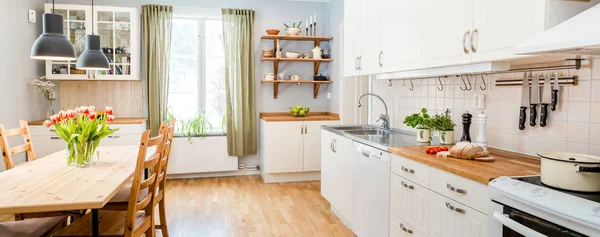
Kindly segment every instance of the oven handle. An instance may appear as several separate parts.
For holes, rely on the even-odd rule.
[[[503,214],[496,211],[494,211],[493,216],[493,218],[500,222],[501,224],[522,235],[529,237],[546,237],[548,236],[542,234],[523,225],[511,219]]]

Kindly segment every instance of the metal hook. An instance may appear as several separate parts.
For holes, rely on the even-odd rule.
[[[481,85],[480,88],[483,92],[484,91],[487,89],[486,81],[485,80],[483,76],[484,73],[483,73],[481,74],[480,74],[483,84],[483,88]],[[486,76],[487,78],[487,74],[485,74]]]
[[[403,79],[402,82],[402,86],[405,86],[406,84],[406,79]]]
[[[441,86],[437,87],[438,91],[443,91],[444,87],[441,81],[441,76],[439,76],[438,79],[438,81],[440,85]]]
[[[464,74],[461,74],[460,76],[464,84],[465,88],[464,89],[461,85],[459,88],[463,91],[467,91],[468,89],[467,83],[466,82],[464,78]]]
[[[388,79],[388,86],[391,87],[393,86],[391,78],[389,81]]]
[[[408,79],[410,80],[410,86],[409,90],[412,91],[414,91],[414,87],[413,83],[412,78]]]

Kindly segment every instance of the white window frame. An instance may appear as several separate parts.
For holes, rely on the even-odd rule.
[[[180,19],[192,19],[198,21],[198,52],[197,56],[198,70],[198,96],[197,94],[198,109],[197,113],[206,113],[206,93],[207,95],[206,86],[206,57],[207,59],[206,50],[206,20],[222,21],[221,9],[192,8],[184,7],[174,7],[173,20]],[[207,136],[220,135],[225,134],[225,131],[221,128],[221,124],[212,124],[213,127],[211,131],[206,133]]]

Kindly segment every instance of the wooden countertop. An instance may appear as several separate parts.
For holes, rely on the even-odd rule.
[[[112,124],[137,124],[146,123],[147,119],[145,118],[118,118],[118,116]],[[43,125],[43,122],[46,120],[40,120],[38,121],[32,121],[28,122],[28,125]]]
[[[291,113],[287,112],[269,112],[267,113],[260,113],[260,118],[267,122],[271,122],[294,121],[313,121],[336,120],[340,120],[339,115],[334,113],[324,112],[310,112],[304,117],[294,117]]]
[[[493,179],[503,176],[517,176],[540,175],[540,159],[536,157],[532,156],[515,153],[497,149],[489,148],[490,156],[494,157],[496,161],[490,162],[485,162],[470,160],[465,160],[453,158],[440,158],[435,155],[426,154],[425,150],[432,146],[414,146],[410,147],[390,147],[388,150],[393,154],[407,158],[430,166],[442,170],[473,180],[486,185]],[[445,146],[449,148],[453,146]]]

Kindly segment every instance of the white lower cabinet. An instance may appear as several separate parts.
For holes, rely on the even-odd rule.
[[[53,128],[47,128],[41,125],[30,125],[31,137],[36,157],[40,158],[62,150],[66,149],[66,143],[58,136]],[[103,139],[100,145],[103,146],[138,146],[141,138],[141,134],[145,131],[146,125],[145,124],[117,124],[109,126],[112,128],[118,128],[119,130]]]
[[[390,187],[390,236],[418,236],[441,237],[482,237],[487,235],[488,216],[484,213],[486,208],[481,205],[489,202],[486,186],[471,180],[437,169],[428,166],[400,156],[392,155],[392,171]]]
[[[350,225],[352,206],[351,200],[352,192],[352,172],[356,164],[356,154],[353,149],[352,140],[335,134],[326,130],[322,130],[321,147],[322,154],[321,161],[321,195],[330,202],[332,208],[343,222],[348,226]]]
[[[475,210],[432,191],[430,192],[429,201],[429,237],[482,237],[487,235],[488,216]]]

